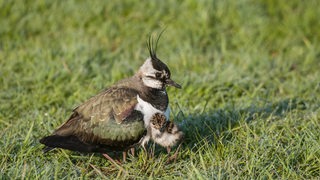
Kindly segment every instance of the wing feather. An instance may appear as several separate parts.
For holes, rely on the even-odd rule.
[[[73,150],[78,147],[71,147],[70,143],[75,141],[75,136],[80,141],[73,144],[79,144],[79,142],[83,142],[82,146],[88,146],[93,152],[95,148],[91,148],[91,146],[101,148],[120,149],[131,146],[139,142],[146,132],[143,120],[143,115],[134,109],[137,103],[137,91],[133,89],[120,87],[113,87],[91,98],[73,110],[73,113],[66,123],[65,123],[54,132],[52,136],[58,136],[69,137],[71,138],[48,138],[45,145],[50,146],[50,139],[54,141],[57,139],[66,139],[65,142],[55,143],[57,142],[52,142],[53,146],[59,143],[59,147]]]

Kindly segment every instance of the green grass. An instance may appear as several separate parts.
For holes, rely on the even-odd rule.
[[[0,0],[0,137],[0,179],[26,179],[120,178],[237,179],[320,179],[320,30],[320,5],[317,0],[303,1],[296,0],[288,1],[267,0],[213,1],[152,1],[145,3],[128,0],[120,2],[84,1],[54,1],[30,0],[20,1]],[[150,33],[159,32],[166,27],[158,48],[158,56],[167,63],[172,73],[172,78],[183,85],[183,90],[168,88],[173,119],[181,125],[186,137],[177,163],[165,164],[167,156],[163,148],[158,147],[155,159],[147,159],[143,152],[139,151],[137,156],[129,158],[127,163],[122,165],[125,172],[105,159],[99,154],[82,154],[65,150],[59,150],[46,154],[41,153],[42,145],[37,141],[42,137],[49,134],[67,118],[74,107],[113,83],[134,73],[147,57],[146,41]]]

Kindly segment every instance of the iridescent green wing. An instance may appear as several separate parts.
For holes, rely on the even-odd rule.
[[[113,87],[93,97],[75,109],[73,114],[68,121],[57,130],[55,134],[63,136],[75,135],[82,141],[88,143],[101,144],[109,146],[126,146],[138,142],[145,133],[146,130],[144,126],[143,115],[134,109],[137,103],[137,96],[138,92],[129,88],[123,88]]]

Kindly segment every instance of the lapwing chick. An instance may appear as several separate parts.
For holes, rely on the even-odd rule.
[[[161,146],[166,148],[168,155],[171,151],[171,147],[176,146],[178,143],[179,145],[174,155],[171,159],[176,159],[181,143],[184,137],[184,133],[179,129],[177,125],[170,121],[168,121],[165,115],[160,113],[155,113],[152,117],[150,121],[150,124],[149,131],[151,135],[151,138],[153,141]]]
[[[151,136],[147,132],[152,115],[156,113],[161,113],[169,117],[170,109],[168,105],[169,101],[166,89],[167,86],[172,86],[178,88],[182,87],[171,79],[171,73],[169,69],[156,55],[156,48],[160,34],[155,43],[151,37],[147,43],[150,56],[133,76],[122,80],[116,83],[100,93],[92,97],[74,109],[67,121],[55,130],[52,134],[41,139],[40,142],[46,146],[46,151],[55,148],[60,148],[82,152],[92,152],[103,153],[107,158],[112,160],[106,153],[114,151],[123,151],[123,157],[125,162],[126,156],[126,152],[130,149],[141,143],[147,143]]]

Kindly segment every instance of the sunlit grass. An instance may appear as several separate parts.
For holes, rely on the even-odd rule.
[[[37,1],[0,1],[0,136],[0,179],[15,179],[26,178],[30,179],[111,178],[135,178],[226,179],[317,179],[320,175],[320,116],[319,112],[320,82],[320,45],[320,14],[318,1],[252,1],[248,0],[234,1],[167,1],[137,2],[128,0],[119,2],[85,1]],[[137,157],[131,157],[119,168],[108,161],[98,154],[82,154],[65,150],[56,150],[47,154],[42,153],[42,145],[37,141],[42,137],[49,134],[69,116],[72,109],[88,98],[121,79],[133,75],[148,55],[146,41],[149,34],[159,32],[166,27],[158,48],[158,56],[169,66],[173,79],[182,84],[183,90],[168,88],[172,112],[171,117],[180,124],[186,135],[177,163],[166,164],[167,156],[163,148],[156,146],[156,156],[152,159],[148,159],[143,151],[138,151]]]

